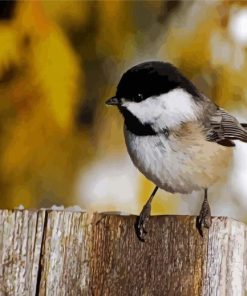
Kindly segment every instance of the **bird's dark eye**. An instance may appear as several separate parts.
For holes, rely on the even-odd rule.
[[[135,96],[135,101],[138,102],[142,101],[143,99],[143,94],[139,93]]]

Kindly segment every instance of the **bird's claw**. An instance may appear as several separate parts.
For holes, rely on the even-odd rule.
[[[147,233],[146,226],[150,216],[151,212],[151,204],[149,203],[147,203],[143,208],[141,212],[139,217],[137,217],[137,220],[135,226],[137,237],[143,242],[145,241],[145,237]]]
[[[199,232],[202,237],[203,235],[203,229],[205,228],[209,229],[212,223],[211,211],[208,202],[204,202],[206,203],[203,203],[199,216],[197,218],[197,227]]]

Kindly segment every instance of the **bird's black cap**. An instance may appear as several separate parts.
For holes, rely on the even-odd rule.
[[[159,61],[149,61],[137,65],[131,68],[126,72],[123,75],[118,85],[117,89],[116,98],[125,98],[129,100],[139,101],[151,96],[159,95],[170,91],[176,88],[181,88],[185,90],[192,95],[195,99],[199,97],[199,93],[195,86],[193,85],[191,81],[181,74],[177,68],[171,64]]]

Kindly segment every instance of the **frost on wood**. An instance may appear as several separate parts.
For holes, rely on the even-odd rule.
[[[19,210],[10,211],[2,210],[0,216],[0,295],[209,295],[245,295],[246,275],[246,227],[243,223],[227,218],[214,218],[210,231],[205,233],[202,239],[195,227],[195,217],[183,216],[161,216],[151,217],[147,241],[143,243],[137,239],[134,229],[134,224],[136,217],[107,214],[89,214],[78,211],[48,210],[35,211]]]

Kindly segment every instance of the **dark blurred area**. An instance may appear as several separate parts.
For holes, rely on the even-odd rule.
[[[202,91],[216,102],[242,118],[247,118],[246,106],[247,90],[246,59],[247,49],[247,4],[240,1],[42,1],[0,1],[0,136],[0,207],[5,208],[12,208],[21,204],[27,207],[47,207],[55,204],[68,206],[76,204],[89,209],[106,210],[115,209],[136,212],[144,202],[152,185],[134,169],[126,154],[122,132],[122,120],[117,111],[105,107],[104,101],[114,94],[117,83],[123,72],[132,65],[147,60],[164,60],[172,62],[184,72]],[[161,194],[154,206],[154,212],[175,212],[180,207],[178,199],[173,199]],[[241,207],[243,200],[242,196],[233,185],[229,183],[232,190],[230,206]]]
[[[0,4],[0,19],[3,20],[7,20],[13,18],[14,10],[14,9],[16,5],[16,1],[1,1]]]

